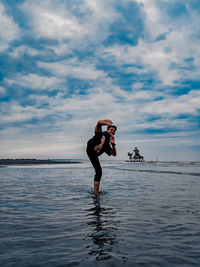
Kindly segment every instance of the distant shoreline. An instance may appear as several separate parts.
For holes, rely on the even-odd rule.
[[[82,163],[81,161],[77,160],[63,160],[57,159],[59,160],[51,159],[0,159],[0,165],[18,165],[35,164],[73,164]]]

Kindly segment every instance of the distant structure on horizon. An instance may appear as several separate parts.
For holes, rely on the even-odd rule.
[[[136,146],[132,153],[130,152],[128,152],[129,161],[132,162],[143,162],[144,161],[144,157],[142,155],[141,156],[137,147]]]

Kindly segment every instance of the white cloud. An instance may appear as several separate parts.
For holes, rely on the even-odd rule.
[[[172,86],[176,80],[184,79],[187,77],[191,77],[198,78],[198,72],[193,73],[188,69],[183,70],[186,64],[184,60],[188,58],[198,57],[199,52],[194,50],[197,44],[190,42],[189,36],[185,36],[184,32],[174,32],[169,33],[167,40],[165,40],[158,42],[148,42],[144,40],[140,39],[136,47],[126,45],[122,46],[117,45],[110,47],[104,49],[104,53],[114,55],[119,65],[128,64],[136,64],[143,65],[144,69],[138,68],[128,68],[126,72],[131,73],[141,74],[150,73],[153,71],[158,74],[158,79],[160,79],[164,85],[168,85]],[[200,63],[195,60],[195,63],[197,70],[200,69]],[[177,68],[171,68],[172,63]]]
[[[19,75],[21,74],[16,75],[13,79],[7,79],[7,77],[4,81],[9,85],[17,85],[27,89],[42,90],[64,89],[63,88],[63,84],[62,86],[63,80],[59,78],[53,77],[39,76],[41,75],[29,73],[28,75]]]
[[[0,52],[4,51],[5,50],[9,47],[9,45],[11,42],[19,37],[19,29],[18,25],[14,22],[13,18],[7,14],[6,15],[5,9],[2,3],[0,3],[0,37],[1,41],[0,46]]]
[[[150,104],[145,106],[142,110],[147,113],[154,114],[165,114],[167,113],[172,115],[185,114],[192,114],[197,115],[198,113],[198,109],[200,109],[200,92],[198,91],[192,91],[187,95],[183,95],[176,98],[167,98],[163,100],[159,101],[156,101]]]
[[[78,4],[74,2],[74,9],[79,9],[84,15],[82,19],[71,12],[68,8],[68,4],[64,4],[60,2],[56,1],[49,0],[39,1],[33,1],[35,2],[29,0],[21,5],[22,10],[30,16],[30,20],[29,22],[30,26],[37,37],[55,39],[61,41],[66,39],[75,44],[83,47],[85,42],[87,45],[89,41],[98,42],[100,38],[104,35],[107,30],[107,22],[112,20],[112,19],[115,14],[110,7],[110,5],[105,1],[83,1]],[[70,4],[73,6],[73,3]],[[80,42],[77,40],[81,40]]]
[[[12,102],[10,103],[3,103],[1,106],[1,110],[3,115],[1,119],[1,123],[5,124],[9,123],[13,123],[18,122],[22,123],[27,120],[30,120],[34,118],[40,119],[48,115],[49,113],[48,109],[40,108],[38,108],[34,106],[22,106],[18,103],[16,102]]]
[[[157,107],[157,102],[146,105],[141,105],[136,102],[141,95],[130,95],[130,99],[124,102],[117,102],[115,98],[112,94],[101,91],[85,96],[74,96],[70,98],[63,98],[63,92],[54,97],[34,95],[29,97],[35,101],[35,106],[21,106],[17,103],[8,103],[3,106],[3,111],[4,115],[1,123],[8,123],[28,121],[34,118],[41,121],[36,125],[27,123],[14,129],[13,133],[17,132],[18,140],[18,145],[14,144],[13,137],[11,133],[5,138],[5,132],[1,132],[2,140],[7,140],[3,147],[7,146],[8,149],[6,153],[22,155],[38,155],[35,157],[85,157],[85,148],[87,140],[93,135],[95,123],[98,119],[107,118],[111,118],[118,127],[118,131],[116,135],[117,143],[119,142],[119,157],[123,158],[125,154],[130,148],[132,144],[136,144],[149,146],[150,136],[145,136],[137,134],[137,130],[142,130],[150,128],[160,129],[168,127],[175,127],[184,130],[179,135],[179,139],[175,143],[181,145],[183,140],[190,140],[183,132],[189,125],[186,119],[181,121],[166,119],[147,122],[145,116],[147,111],[149,115],[154,114],[160,115],[166,110],[162,110],[162,106],[167,107],[167,101],[161,101]],[[189,99],[179,98],[177,102],[184,105],[188,101],[196,107],[199,107],[199,94],[192,92]],[[150,144],[169,139],[168,144],[174,142],[174,134],[168,134],[156,135]],[[51,116],[54,120],[49,121],[44,118]],[[170,109],[177,103],[171,103]],[[66,116],[71,115],[71,120]],[[125,141],[127,141],[126,145],[122,144]],[[48,106],[42,105],[48,103]],[[45,108],[36,108],[43,106]],[[178,106],[180,112],[181,106]],[[13,143],[13,147],[9,144]],[[139,91],[137,93],[144,93]]]
[[[146,30],[150,35],[152,39],[154,39],[159,35],[166,31],[168,29],[168,25],[161,23],[163,16],[162,18],[162,13],[160,9],[157,6],[157,1],[155,0],[150,1],[146,0],[132,0],[137,2],[143,5],[143,10],[146,16],[145,20],[145,24]]]
[[[5,95],[6,93],[6,89],[4,87],[0,86],[0,95]]]
[[[84,31],[84,28],[79,23],[76,18],[70,15],[65,6],[56,2],[54,5],[52,1],[26,1],[22,6],[23,10],[30,15],[31,21],[29,22],[35,33],[38,37],[42,37],[60,39],[68,37],[74,37]]]
[[[46,48],[52,50],[53,50],[54,53],[58,56],[68,55],[72,55],[73,54],[72,52],[72,48],[69,47],[69,44],[61,41],[59,42],[57,43],[59,44],[47,44]]]
[[[196,48],[200,45],[198,34],[198,30],[196,26],[200,24],[200,19],[199,15],[195,10],[191,10],[191,15],[186,24],[185,21],[185,17],[179,21],[169,20],[164,12],[166,10],[161,10],[156,1],[137,0],[144,12],[146,16],[144,20],[145,26],[145,34],[144,38],[139,39],[137,46],[123,45],[116,45],[108,47],[102,49],[101,54],[114,55],[118,65],[121,65],[129,63],[143,65],[144,69],[136,68],[127,68],[126,71],[138,74],[155,72],[157,74],[157,78],[165,85],[173,86],[175,81],[179,80],[192,78],[197,79],[199,75],[200,63],[198,59],[200,55],[200,50]],[[193,63],[196,70],[192,72],[186,67],[185,58],[195,58]],[[156,38],[165,33],[165,39],[155,42]]]
[[[137,64],[135,63],[142,64],[144,68],[143,69],[139,68],[129,68],[127,72],[132,73],[140,74],[151,73],[152,71],[157,72],[158,78],[162,80],[163,84],[168,85],[172,85],[175,80],[179,78],[178,70],[170,70],[169,67],[172,62],[176,62],[177,60],[176,54],[172,51],[167,53],[165,47],[163,47],[158,43],[148,43],[140,39],[138,44],[136,47],[126,46],[122,46],[116,45],[112,47],[106,48],[104,51],[115,56],[117,61],[119,65],[128,64]]]
[[[41,68],[43,68],[49,70],[60,77],[64,77],[68,76],[82,79],[86,79],[95,80],[99,78],[104,78],[106,74],[102,71],[98,70],[96,70],[94,63],[86,62],[80,62],[74,58],[72,59],[56,62],[45,63],[43,62],[38,62],[37,65]]]
[[[35,56],[44,54],[44,53],[38,50],[26,45],[20,45],[22,46],[14,47],[12,52],[10,52],[10,55],[14,58],[20,58],[24,56],[26,54],[33,57]]]

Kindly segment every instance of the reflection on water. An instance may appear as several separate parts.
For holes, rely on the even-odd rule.
[[[113,244],[117,243],[116,238],[116,227],[117,223],[115,219],[115,213],[113,209],[114,208],[109,207],[101,202],[101,197],[99,196],[94,196],[92,205],[87,211],[88,222],[89,230],[88,235],[86,239],[89,241],[93,240],[92,241],[87,247],[89,250],[88,254],[90,255],[94,255],[97,261],[106,260],[112,258],[112,250]]]

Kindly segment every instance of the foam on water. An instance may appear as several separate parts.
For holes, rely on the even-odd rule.
[[[200,230],[199,226],[200,216],[200,181],[199,177],[200,167],[199,163],[151,163],[133,164],[122,162],[103,162],[103,175],[101,185],[101,193],[97,198],[93,194],[93,179],[94,171],[87,162],[82,164],[61,166],[30,166],[4,167],[0,168],[0,240],[0,266],[136,266],[199,266],[200,260]]]

